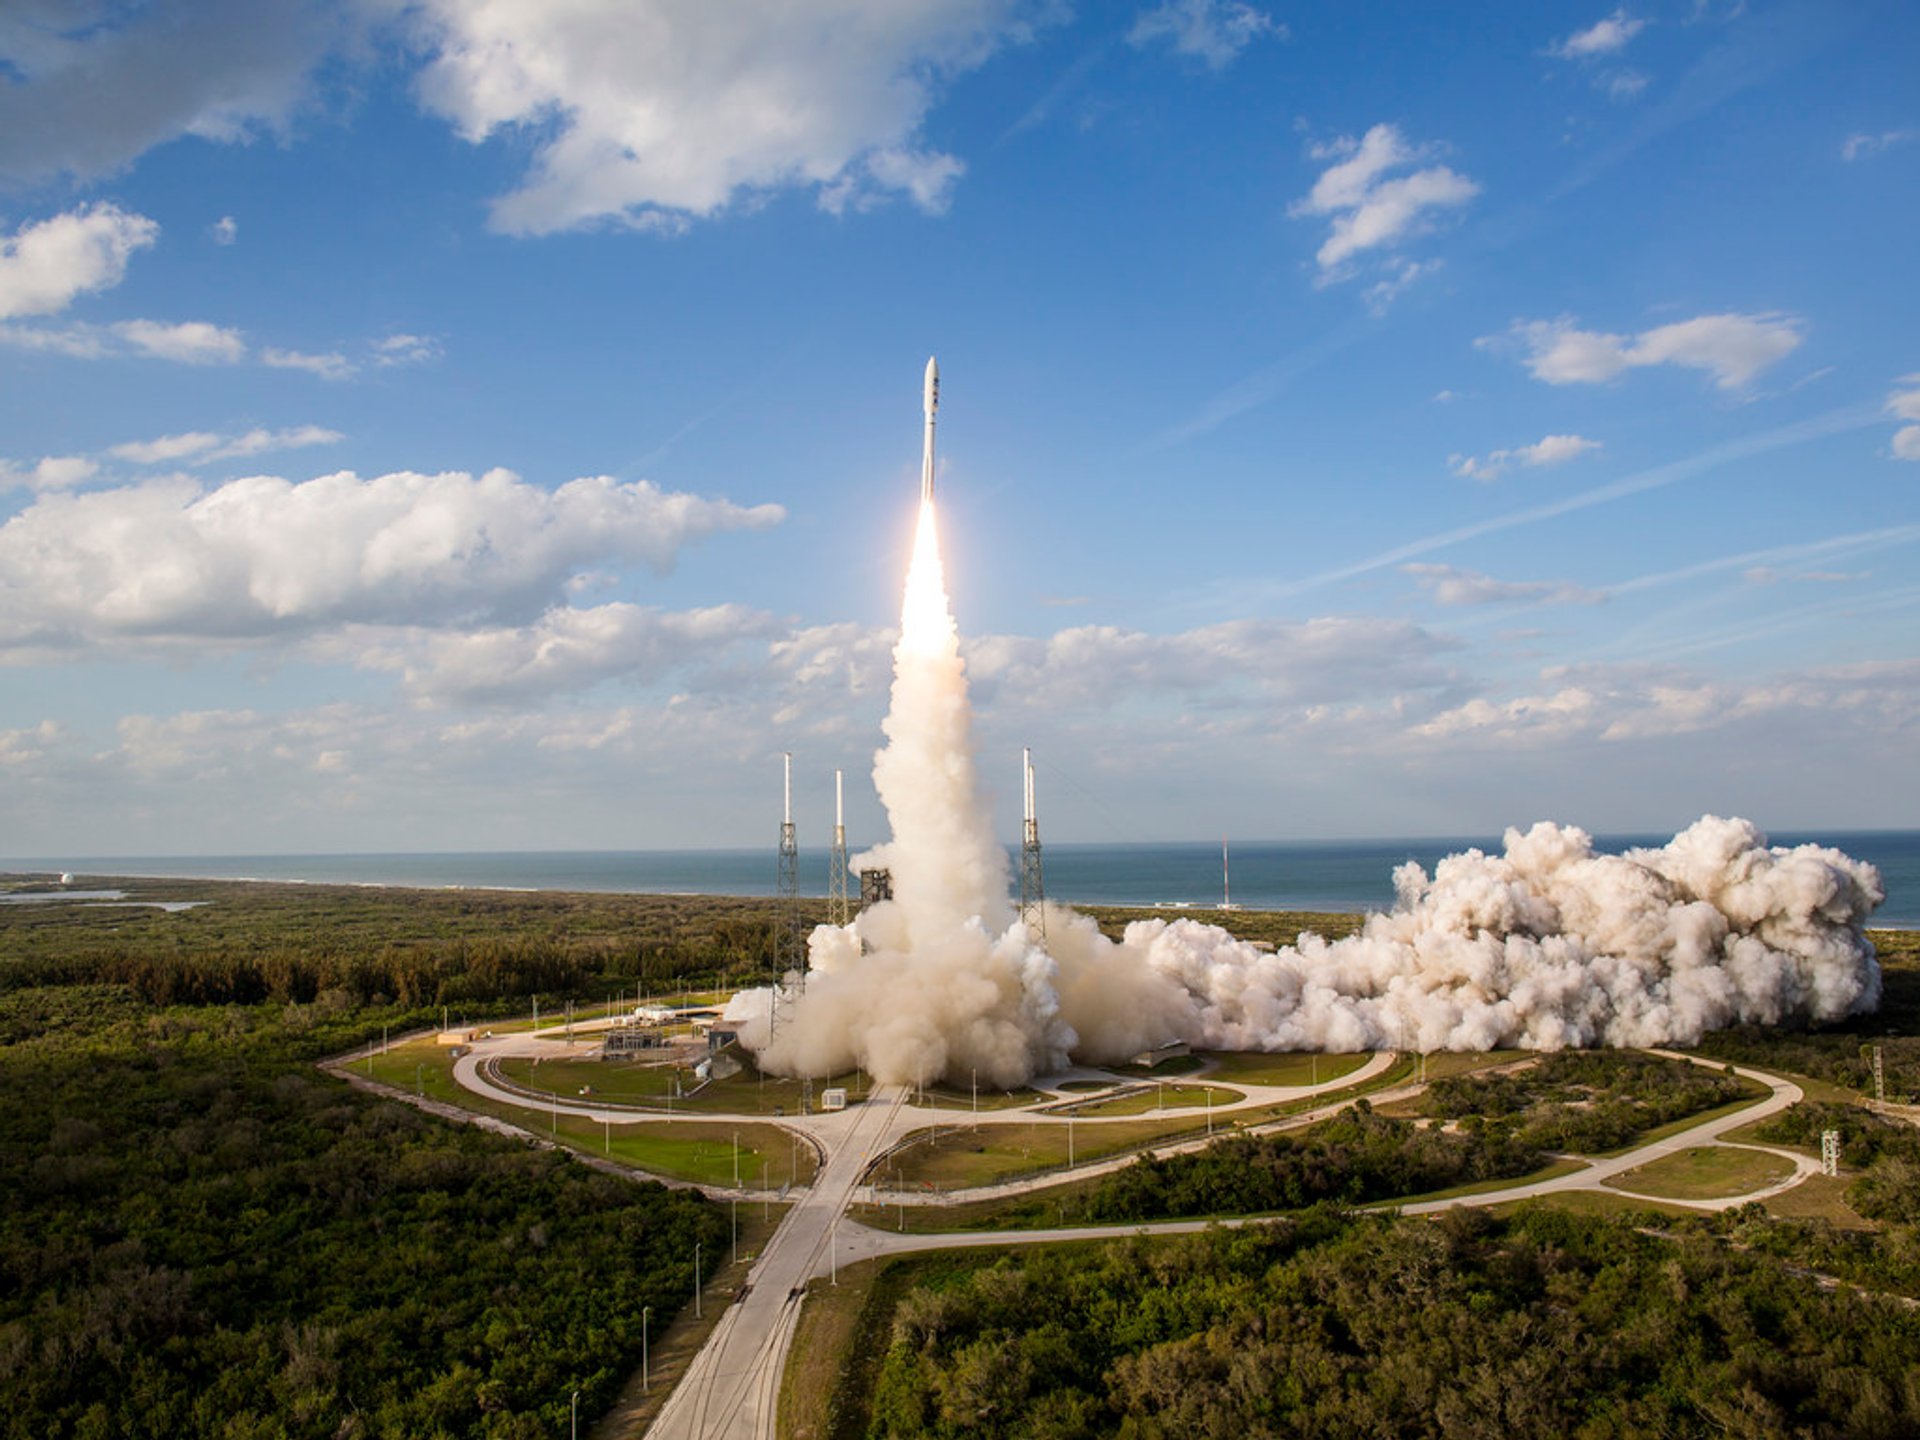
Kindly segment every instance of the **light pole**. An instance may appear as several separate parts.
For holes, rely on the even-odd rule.
[[[650,1394],[649,1324],[651,1311],[651,1307],[643,1307],[643,1394]]]
[[[697,1320],[701,1318],[701,1298],[700,1275],[701,1242],[696,1242],[694,1257],[694,1296]]]
[[[837,1216],[830,1226],[830,1284],[837,1286]]]
[[[737,1191],[740,1184],[740,1156],[737,1130],[732,1132],[734,1187]]]
[[[1074,1151],[1074,1132],[1073,1128],[1074,1120],[1073,1112],[1069,1111],[1068,1116],[1069,1150],[1069,1169],[1075,1165]]]
[[[738,1197],[736,1193],[730,1200],[732,1235],[731,1240],[732,1263],[738,1265]]]
[[[974,1128],[977,1128],[978,1103],[977,1084],[977,1066],[971,1071],[972,1111]]]
[[[577,1418],[577,1406],[579,1391],[572,1392],[570,1403],[571,1432],[572,1440],[577,1440],[578,1431]]]

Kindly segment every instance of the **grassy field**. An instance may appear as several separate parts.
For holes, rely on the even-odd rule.
[[[461,1087],[453,1080],[451,1047],[441,1046],[431,1036],[389,1046],[388,1052],[350,1063],[349,1070],[409,1092],[505,1120],[587,1154],[598,1155],[649,1173],[700,1184],[731,1185],[734,1173],[732,1139],[737,1132],[741,1143],[741,1181],[755,1188],[763,1181],[776,1191],[790,1183],[808,1184],[817,1165],[811,1146],[794,1144],[788,1133],[773,1125],[661,1120],[607,1127],[586,1117],[557,1116],[535,1104],[511,1105],[489,1100]],[[552,1069],[575,1063],[593,1069],[592,1062],[558,1062]]]
[[[1788,1178],[1794,1172],[1790,1161],[1763,1151],[1717,1145],[1691,1148],[1636,1168],[1602,1183],[1612,1188],[1659,1199],[1692,1200],[1723,1199],[1745,1194]]]
[[[1342,1078],[1360,1068],[1372,1058],[1370,1053],[1323,1054],[1231,1052],[1204,1052],[1205,1058],[1214,1064],[1207,1074],[1209,1080],[1252,1085],[1288,1087],[1318,1084]]]
[[[677,1113],[792,1115],[802,1113],[803,1082],[763,1075],[749,1064],[735,1075],[714,1079],[691,1094],[671,1095],[676,1079],[687,1092],[698,1085],[690,1068],[666,1064],[649,1064],[626,1060],[505,1058],[496,1063],[503,1078],[515,1086],[580,1099],[584,1087],[591,1087],[589,1099],[670,1109]],[[832,1085],[848,1089],[850,1101],[858,1102],[870,1090],[870,1077],[850,1073],[813,1082],[814,1105],[818,1106],[820,1091]]]
[[[1843,1173],[1839,1176],[1812,1175],[1791,1188],[1762,1202],[1769,1214],[1779,1219],[1820,1220],[1840,1230],[1871,1231],[1878,1228],[1874,1223],[1862,1217],[1847,1204],[1845,1194],[1855,1177]]]
[[[1245,1098],[1243,1092],[1216,1086],[1176,1083],[1171,1084],[1157,1083],[1129,1093],[1103,1100],[1091,1100],[1072,1106],[1072,1113],[1082,1118],[1138,1115],[1176,1109],[1212,1106],[1221,1107],[1237,1103]]]

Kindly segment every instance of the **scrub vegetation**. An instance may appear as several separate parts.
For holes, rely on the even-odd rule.
[[[1188,1437],[1262,1435],[1542,1436],[1911,1435],[1920,1421],[1920,1314],[1884,1300],[1829,1294],[1709,1235],[1647,1233],[1633,1220],[1575,1216],[1535,1206],[1505,1220],[1474,1210],[1453,1210],[1435,1222],[1385,1221],[1317,1211],[1266,1226],[928,1262],[885,1318],[868,1316],[870,1340],[885,1348],[869,1397],[843,1396],[834,1436]]]

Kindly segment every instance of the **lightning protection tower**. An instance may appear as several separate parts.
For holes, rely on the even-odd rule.
[[[844,821],[843,790],[843,771],[835,769],[836,818],[834,826],[830,865],[829,894],[829,917],[832,924],[844,926],[849,922],[850,916],[848,859]]]
[[[791,752],[783,752],[784,778],[784,809],[780,834],[777,889],[779,910],[776,920],[775,959],[779,978],[790,972],[799,972],[799,987],[804,989],[805,973],[805,955],[799,897],[798,875],[799,869],[796,831],[792,816],[791,773]]]
[[[1034,772],[1030,747],[1023,750],[1024,814],[1022,852],[1020,872],[1021,918],[1031,935],[1045,942],[1043,867],[1041,845],[1038,832],[1035,802]]]

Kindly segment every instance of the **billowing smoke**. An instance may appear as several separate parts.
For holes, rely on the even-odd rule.
[[[1396,906],[1342,941],[1304,935],[1297,946],[1271,952],[1192,919],[1138,921],[1112,942],[1088,918],[1049,904],[1043,949],[1009,908],[1007,864],[976,795],[965,672],[942,580],[933,505],[924,502],[908,584],[885,747],[876,757],[875,778],[894,836],[865,860],[891,869],[895,899],[870,907],[850,926],[814,930],[804,994],[783,993],[770,1036],[766,992],[744,997],[744,1037],[769,1073],[823,1076],[862,1067],[884,1082],[977,1078],[1008,1087],[1076,1060],[1111,1064],[1175,1039],[1214,1049],[1349,1051],[1393,1047],[1426,1051],[1688,1044],[1727,1024],[1832,1020],[1878,1006],[1881,974],[1863,924],[1885,895],[1875,867],[1824,847],[1774,849],[1749,821],[1706,816],[1660,848],[1599,855],[1584,830],[1545,822],[1506,832],[1503,855],[1472,850],[1441,860],[1431,877],[1411,863],[1395,871]]]

